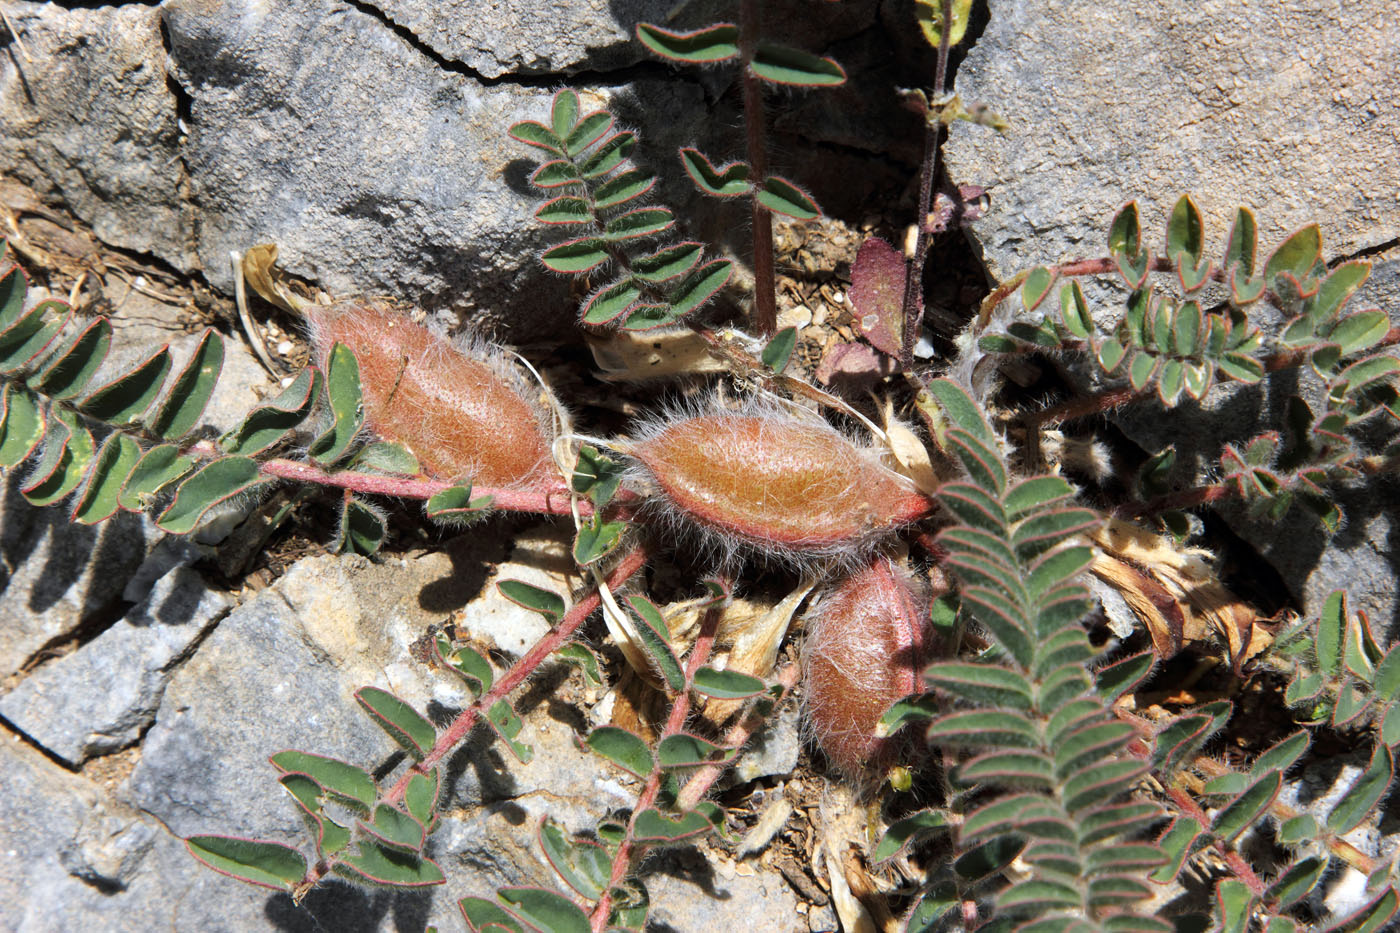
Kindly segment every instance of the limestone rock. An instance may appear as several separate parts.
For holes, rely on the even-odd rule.
[[[1347,255],[1394,240],[1400,233],[1400,167],[1390,155],[1400,127],[1400,105],[1389,91],[1400,78],[1400,34],[1387,25],[1385,0],[1368,0],[1347,6],[1320,6],[1299,0],[1278,4],[1242,4],[1219,0],[1191,4],[1107,5],[1090,1],[993,0],[990,24],[957,73],[957,89],[964,99],[982,100],[1011,124],[1005,136],[970,124],[956,123],[944,151],[955,183],[987,186],[992,206],[971,228],[992,273],[1000,279],[1037,264],[1104,254],[1108,220],[1121,204],[1136,197],[1143,208],[1145,231],[1160,248],[1165,216],[1180,193],[1192,193],[1205,216],[1209,242],[1222,246],[1236,206],[1250,206],[1258,217],[1260,250],[1269,250],[1300,225],[1319,220],[1329,257]]]
[[[153,253],[185,271],[194,267],[193,219],[181,196],[186,173],[181,161],[178,104],[168,80],[158,9],[145,4],[69,9],[58,4],[8,3],[6,14],[20,32],[28,57],[11,44],[0,62],[0,169],[43,192],[57,194],[106,242],[127,249]]]
[[[142,730],[151,723],[172,670],[231,604],[225,595],[209,589],[199,575],[183,567],[164,576],[143,603],[133,608],[118,623],[72,653],[37,669],[0,700],[0,714],[53,754],[76,766],[90,756],[111,752],[136,742]]]

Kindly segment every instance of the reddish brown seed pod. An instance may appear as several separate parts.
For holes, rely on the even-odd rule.
[[[304,310],[318,365],[325,367],[332,346],[339,342],[354,352],[359,364],[366,426],[379,438],[402,443],[415,454],[425,475],[446,481],[469,480],[480,486],[514,486],[544,479],[554,474],[543,407],[530,400],[543,391],[528,384],[494,347],[467,342],[451,343],[380,302],[354,301],[328,306],[312,305]]]
[[[812,619],[802,654],[807,720],[811,733],[834,767],[852,779],[879,777],[892,765],[904,738],[878,738],[874,732],[879,719],[894,702],[923,689],[921,674],[929,649],[928,594],[886,557],[878,556],[863,569],[845,579],[826,595]]]
[[[861,448],[823,421],[771,410],[754,413],[714,412],[689,415],[652,424],[627,449],[655,485],[669,513],[702,530],[724,552],[740,545],[800,563],[805,559],[832,557],[849,560],[862,554],[894,528],[928,514],[929,502],[906,480],[883,466],[872,452]]]

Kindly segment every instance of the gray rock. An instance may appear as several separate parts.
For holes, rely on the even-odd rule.
[[[181,196],[186,174],[180,158],[177,101],[168,83],[158,10],[153,6],[133,4],[86,9],[66,9],[58,4],[8,3],[7,14],[21,35],[28,57],[12,44],[0,63],[0,168],[42,193],[59,195],[106,242],[129,249],[155,253],[181,269],[189,270],[195,261],[192,236],[194,221]]]
[[[506,84],[484,86],[465,76],[443,70],[375,17],[334,0],[295,0],[270,7],[247,0],[172,0],[161,8],[170,39],[175,78],[191,98],[190,129],[184,153],[200,218],[199,254],[211,284],[230,291],[229,252],[269,241],[279,245],[284,266],[340,295],[373,292],[395,295],[431,310],[467,311],[488,327],[509,321],[525,330],[557,329],[562,283],[540,290],[515,288],[522,272],[540,279],[530,241],[522,237],[532,203],[517,167],[525,152],[504,133],[509,124],[548,105],[546,94]]]
[[[797,705],[790,704],[781,710],[754,739],[746,749],[734,768],[734,778],[739,782],[746,782],[769,776],[790,774],[796,768],[801,748],[800,721],[801,715]]]
[[[653,907],[649,915],[649,923],[664,931],[674,930],[678,933],[703,933],[716,930],[755,928],[781,933],[805,933],[809,924],[797,911],[797,899],[787,882],[775,870],[761,870],[750,863],[736,863],[717,853],[703,854],[695,849],[678,849],[661,856],[661,869],[647,877],[646,882]]]
[[[226,595],[210,590],[197,573],[181,568],[163,577],[144,601],[129,611],[121,621],[72,653],[37,669],[0,700],[0,714],[54,755],[75,766],[93,755],[105,754],[133,744],[152,721],[166,685],[174,669],[231,604]]]
[[[991,271],[999,279],[1038,264],[1104,254],[1108,219],[1125,200],[1140,200],[1146,233],[1159,248],[1166,214],[1181,193],[1192,192],[1206,217],[1208,242],[1222,247],[1236,206],[1251,206],[1258,219],[1261,250],[1268,251],[1297,226],[1318,220],[1329,256],[1349,255],[1400,236],[1399,167],[1388,155],[1400,130],[1400,113],[1390,96],[1400,60],[1400,34],[1386,25],[1384,0],[1368,0],[1344,9],[1302,2],[1245,5],[1219,0],[1191,4],[1107,5],[1086,1],[993,0],[991,22],[957,73],[957,89],[964,99],[982,100],[1011,124],[1005,136],[964,123],[954,125],[944,153],[955,183],[984,185],[991,194],[991,209],[971,227]]]
[[[583,69],[607,69],[634,64],[648,55],[633,38],[632,27],[639,21],[662,22],[674,3],[670,0],[566,0],[552,3],[547,14],[534,5],[483,5],[473,0],[450,0],[438,4],[417,0],[381,0],[373,5],[388,19],[405,28],[438,55],[463,64],[486,79],[496,79],[506,74],[567,73]]]
[[[147,552],[160,534],[148,520],[125,512],[96,527],[73,524],[62,506],[36,509],[19,493],[27,475],[21,468],[6,475],[0,500],[0,611],[0,676],[14,673],[41,649],[67,638],[82,627],[106,625],[124,612],[122,593],[128,579],[140,568]]]
[[[1400,59],[1400,35],[1382,25],[1378,0],[1341,12],[1301,2],[1244,6],[1212,0],[1203,4],[1140,7],[996,0],[990,24],[958,72],[958,92],[986,103],[1012,124],[1006,136],[962,123],[954,127],[945,150],[955,182],[988,186],[992,208],[972,225],[972,236],[996,278],[1039,264],[1102,255],[1110,217],[1125,200],[1139,199],[1147,244],[1160,251],[1166,214],[1180,193],[1192,193],[1206,218],[1207,253],[1220,256],[1236,206],[1250,206],[1259,222],[1260,262],[1293,228],[1318,221],[1327,258],[1378,250],[1400,236],[1400,169],[1387,153],[1400,130],[1400,112],[1387,97]],[[1349,528],[1329,542],[1306,516],[1295,512],[1282,525],[1249,521],[1241,510],[1225,506],[1221,514],[1277,567],[1306,612],[1315,612],[1328,592],[1341,586],[1386,629],[1397,623],[1392,493],[1385,482],[1337,492],[1349,514]],[[1177,443],[1179,478],[1184,485],[1216,468],[1221,444],[1278,428],[1287,396],[1318,392],[1306,373],[1273,377],[1264,389],[1225,385],[1214,390],[1202,406],[1182,403],[1167,419],[1149,405],[1115,415],[1115,421],[1146,451]],[[1399,274],[1392,245],[1351,307],[1396,308]],[[1088,287],[1100,322],[1116,320],[1122,293],[1104,285]],[[1270,334],[1282,323],[1266,314],[1255,319]]]
[[[361,892],[335,882],[311,894],[298,908],[288,896],[237,882],[198,865],[182,843],[151,818],[115,800],[87,778],[63,770],[15,738],[0,740],[0,768],[5,775],[6,798],[0,805],[0,895],[6,907],[0,918],[0,931],[7,933],[67,933],[72,930],[137,931],[168,929],[191,933],[268,930],[314,933],[327,930],[423,929],[424,899],[418,895]]]

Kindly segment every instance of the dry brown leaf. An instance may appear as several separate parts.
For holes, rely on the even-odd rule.
[[[292,281],[275,265],[279,250],[275,244],[259,244],[248,249],[242,256],[241,270],[248,284],[263,299],[295,315],[299,315],[302,309],[315,302],[300,294],[292,286]]]
[[[1090,536],[1098,551],[1090,571],[1117,591],[1148,628],[1159,658],[1169,658],[1186,645],[1214,640],[1224,643],[1232,667],[1238,672],[1242,664],[1266,648],[1272,637],[1256,624],[1258,615],[1217,580],[1205,550],[1178,546],[1171,539],[1112,517]]]

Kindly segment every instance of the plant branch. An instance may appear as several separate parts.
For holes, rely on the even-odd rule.
[[[640,814],[653,806],[665,775],[665,769],[658,757],[631,814],[626,834],[613,858],[608,885],[592,911],[590,922],[594,933],[600,933],[605,929],[611,909],[612,890],[623,881],[634,859],[644,848],[635,838],[635,825]],[[677,694],[661,736],[662,740],[683,730],[690,708],[691,691],[695,674],[708,658],[714,643],[719,621],[722,614],[722,605],[711,605],[704,614],[696,641],[689,654],[685,670],[685,685]]]
[[[740,12],[740,43],[747,153],[751,181],[755,189],[762,185],[767,172],[766,129],[762,82],[750,66],[755,54],[760,26],[760,0],[742,0]],[[770,337],[777,331],[776,292],[771,213],[760,203],[755,195],[750,195],[754,283],[754,325],[759,336]]]
[[[507,696],[537,669],[549,657],[572,638],[585,621],[601,604],[601,593],[595,588],[566,612],[558,625],[540,639],[478,700],[460,713],[439,736],[433,747],[422,760],[410,765],[391,788],[380,796],[375,804],[397,804],[402,800],[412,779],[417,775],[428,774],[463,741],[476,725],[484,711]],[[642,569],[646,560],[646,552],[640,546],[628,552],[606,577],[609,588],[617,588]],[[333,866],[333,860],[323,860],[313,867],[297,886],[296,890],[308,890],[328,874]]]
[[[943,127],[942,122],[926,120],[924,148],[917,215],[914,254],[906,257],[906,274],[902,305],[902,326],[901,363],[907,371],[914,368],[913,354],[922,317],[922,297],[923,273],[931,238],[927,228],[927,220],[933,207],[933,193],[939,168],[940,144]],[[946,93],[946,83],[950,46],[950,31],[952,15],[952,0],[941,0],[941,27],[934,86],[935,100],[941,100]]]

